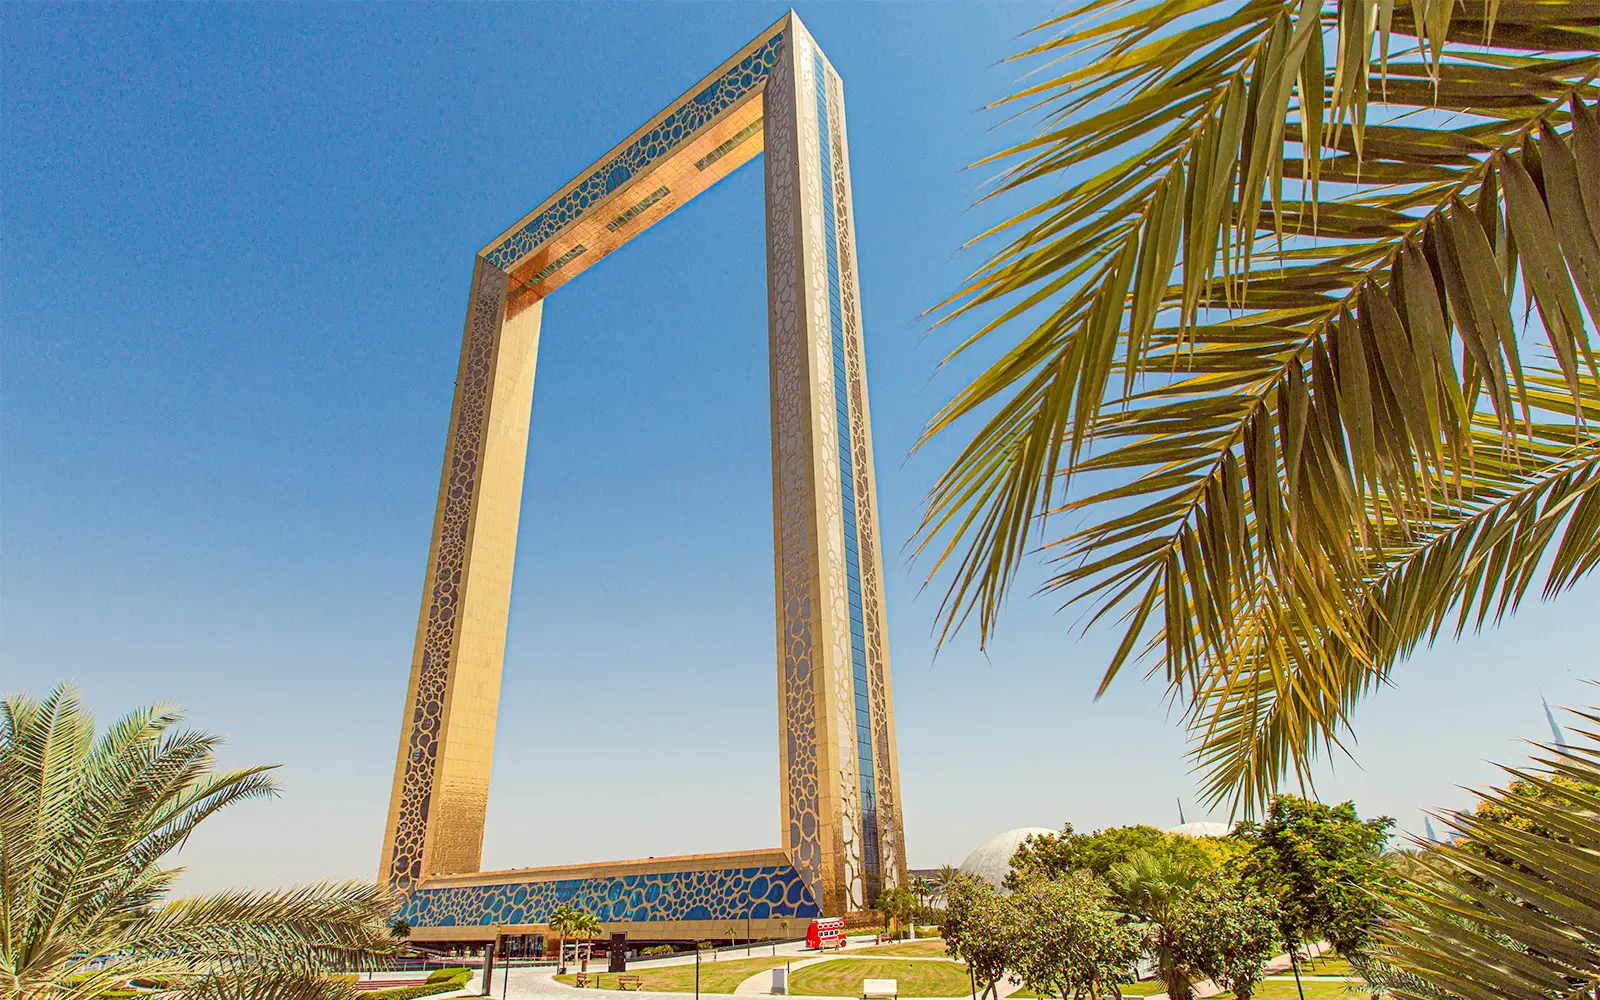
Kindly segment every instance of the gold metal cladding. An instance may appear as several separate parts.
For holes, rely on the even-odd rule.
[[[543,880],[640,870],[685,870],[683,858],[479,873],[543,298],[764,150],[767,231],[781,819],[781,850],[695,857],[711,870],[746,858],[791,864],[827,914],[866,910],[870,892],[904,883],[905,860],[867,401],[842,86],[798,19],[791,12],[484,250],[475,266],[382,861],[382,880],[403,890],[494,883],[512,874]],[[863,804],[865,764],[858,753],[849,590],[851,572],[858,573],[869,711],[864,727],[876,791],[876,840]],[[566,216],[577,192],[619,157],[633,157],[633,172]],[[657,135],[692,103],[696,124],[663,152],[637,155],[640,140]],[[746,72],[754,57],[765,75],[754,89],[706,90]],[[686,925],[629,929],[640,937],[723,931]],[[418,939],[455,939],[472,929],[418,927]]]
[[[478,870],[489,780],[542,307],[537,302],[507,319],[505,273],[480,260],[475,268],[407,699],[381,871],[386,882],[407,888],[429,873]]]
[[[667,159],[649,169],[525,259],[512,273],[511,302],[518,303],[542,298],[568,282],[763,151],[763,136],[760,127],[702,169],[695,164],[762,119],[763,101],[758,94],[684,144]],[[614,230],[609,224],[664,186],[668,193]],[[565,256],[568,262],[539,278],[540,274]],[[580,246],[583,252],[572,254]]]

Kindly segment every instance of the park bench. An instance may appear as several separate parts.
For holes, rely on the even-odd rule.
[[[891,1000],[898,1000],[897,979],[887,978],[869,978],[863,980],[862,991],[862,1000],[874,1000],[874,998],[891,998]]]
[[[617,981],[619,989],[637,991],[642,990],[643,980],[642,975],[632,974],[620,974]]]
[[[598,974],[584,972],[580,972],[576,974],[575,984],[577,988],[599,987]]]
[[[354,991],[359,993],[410,987],[424,985],[427,981],[426,976],[417,978],[395,979],[379,979],[357,980],[353,985]]]

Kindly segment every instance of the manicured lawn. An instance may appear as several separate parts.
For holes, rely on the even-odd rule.
[[[1349,987],[1362,987],[1361,982],[1350,982],[1303,979],[1306,1000],[1366,1000],[1370,995],[1370,990],[1349,993]],[[1252,996],[1252,1000],[1299,1000],[1292,978],[1286,981],[1274,979],[1261,982]],[[1130,984],[1121,984],[1120,989],[1124,997],[1145,996],[1165,991],[1165,986],[1157,979]],[[1023,990],[1011,995],[1019,1000],[1037,997],[1035,993]],[[1213,1000],[1235,1000],[1234,995],[1228,991],[1217,995]]]
[[[1132,997],[1138,997],[1147,996],[1165,991],[1165,985],[1158,980],[1151,980],[1141,982],[1120,984],[1119,988],[1123,996]],[[1024,989],[1010,995],[1012,997],[1026,999],[1039,997],[1036,993]]]
[[[943,940],[939,938],[930,938],[921,940],[900,942],[863,949],[852,950],[849,954],[868,954],[875,956],[947,957]]]
[[[965,965],[951,961],[896,961],[890,958],[855,959],[841,958],[798,969],[790,975],[789,992],[794,995],[859,997],[863,980],[869,978],[892,978],[896,980],[900,997],[962,997],[970,995],[970,981]]]
[[[1302,979],[1306,1000],[1366,1000],[1372,992],[1359,981],[1335,981]],[[1299,995],[1293,980],[1274,979],[1260,983],[1252,996],[1252,1000],[1298,1000]],[[1233,1000],[1233,994],[1224,992],[1213,1000]],[[1351,993],[1352,987],[1356,988],[1357,992]]]
[[[1301,964],[1301,976],[1310,975],[1352,976],[1357,974],[1348,961],[1341,957],[1334,957],[1318,959]]]
[[[740,982],[758,973],[785,964],[792,956],[770,956],[712,961],[703,959],[700,965],[700,992],[705,993],[731,994]],[[648,991],[693,993],[695,989],[695,965],[690,963],[654,969],[640,969],[634,973],[643,977],[643,990]],[[599,973],[600,989],[618,990],[616,974]],[[576,976],[571,974],[554,977],[559,982],[575,986]]]

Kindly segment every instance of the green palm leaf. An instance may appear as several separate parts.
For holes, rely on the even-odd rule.
[[[312,1000],[351,994],[348,986],[325,976],[331,970],[368,967],[393,950],[384,922],[395,902],[375,883],[318,884],[284,891],[224,893],[164,902],[179,871],[158,866],[205,819],[234,802],[276,794],[269,767],[214,771],[217,736],[174,729],[182,717],[170,707],[149,707],[128,714],[95,739],[95,725],[72,688],[60,687],[39,703],[19,695],[0,701],[0,993],[25,1000],[65,997],[93,1000],[137,977],[168,983],[174,996],[270,997]]]
[[[1591,342],[1600,289],[1600,3],[1256,0],[1240,4],[1101,0],[1040,27],[1056,34],[1018,57],[1048,57],[1047,76],[1004,102],[1043,115],[1037,136],[993,158],[1007,165],[994,193],[1039,200],[981,238],[1003,243],[945,308],[941,322],[984,317],[959,352],[1017,329],[1021,338],[930,422],[924,440],[976,421],[974,435],[931,493],[917,544],[934,577],[947,577],[942,640],[973,617],[984,642],[1024,557],[1040,547],[1053,559],[1044,591],[1119,624],[1123,639],[1105,670],[1102,689],[1129,659],[1145,659],[1183,701],[1210,796],[1250,808],[1340,740],[1350,708],[1416,646],[1448,628],[1480,627],[1512,611],[1538,578],[1546,597],[1570,586],[1600,560],[1600,495],[1588,488],[1600,459],[1600,383]],[[1088,526],[1062,536],[1049,525],[1069,512]]]
[[[1385,985],[1394,996],[1427,1000],[1447,996],[1470,1000],[1525,1000],[1588,996],[1600,985],[1600,794],[1600,753],[1592,741],[1600,739],[1600,727],[1577,733],[1591,743],[1547,748],[1533,769],[1508,769],[1514,784],[1484,796],[1493,809],[1442,817],[1463,835],[1461,841],[1428,846],[1401,878],[1402,892],[1392,901],[1395,914],[1380,932],[1380,959],[1403,972]],[[1600,724],[1600,715],[1580,714],[1590,724]]]

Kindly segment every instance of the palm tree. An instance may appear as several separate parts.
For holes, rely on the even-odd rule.
[[[924,875],[915,875],[911,880],[911,888],[915,896],[916,905],[911,919],[913,924],[912,932],[915,936],[915,924],[923,919],[928,900],[932,893],[932,884]]]
[[[1113,888],[1119,905],[1127,912],[1153,925],[1153,936],[1161,977],[1172,1000],[1190,1000],[1197,977],[1178,957],[1174,944],[1174,933],[1180,905],[1199,880],[1198,873],[1188,864],[1170,855],[1141,850],[1135,853],[1126,861],[1113,864],[1107,872],[1107,880]]]
[[[558,971],[563,974],[566,972],[566,955],[564,947],[566,937],[575,932],[575,925],[581,913],[568,905],[560,905],[547,918],[547,928],[558,936],[558,948],[557,957]]]
[[[182,716],[173,708],[158,705],[133,711],[99,735],[75,688],[62,685],[40,702],[19,694],[0,700],[0,995],[32,1000],[70,996],[76,1000],[101,998],[133,978],[164,982],[178,998],[277,998],[307,1000],[351,995],[351,987],[323,976],[329,970],[367,967],[393,949],[386,929],[394,902],[373,883],[321,884],[282,891],[233,891],[163,902],[182,869],[160,867],[161,860],[180,846],[199,823],[233,803],[276,793],[269,766],[215,771],[216,735],[176,728]]]
[[[1130,658],[1144,658],[1183,706],[1208,798],[1252,809],[1346,736],[1350,709],[1421,642],[1501,620],[1538,584],[1546,598],[1570,587],[1600,562],[1600,381],[1591,340],[1600,305],[1600,51],[1586,4],[1484,0],[1248,0],[1208,5],[1172,0],[1079,0],[1017,57],[1044,63],[1002,106],[1040,115],[1038,133],[987,161],[1007,165],[993,195],[1023,199],[1021,210],[980,237],[997,247],[988,262],[944,306],[941,321],[980,320],[956,355],[979,343],[1000,356],[929,422],[924,441],[973,423],[970,440],[931,492],[917,546],[946,585],[941,640],[973,618],[985,642],[1019,567],[1037,545],[1052,557],[1042,592],[1088,608],[1085,627],[1116,620],[1123,639],[1105,666],[1102,691]]]
[[[596,915],[583,911],[578,911],[570,924],[570,931],[575,938],[587,940],[601,937],[604,932],[603,926]],[[588,956],[586,952],[582,970],[587,971]]]

